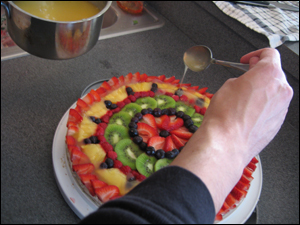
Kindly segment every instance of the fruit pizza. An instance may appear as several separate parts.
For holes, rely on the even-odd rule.
[[[164,75],[158,76],[150,76],[138,73],[130,73],[126,76],[114,77],[107,82],[103,82],[99,88],[91,91],[85,96],[77,100],[76,107],[70,109],[67,125],[68,130],[66,136],[67,152],[72,169],[75,175],[88,194],[102,203],[121,197],[145,179],[160,169],[168,166],[181,151],[186,143],[201,124],[207,108],[213,95],[207,92],[207,87],[201,88],[187,84],[179,84],[180,80],[173,77],[168,78]],[[242,177],[227,197],[221,209],[216,216],[216,221],[222,220],[223,216],[238,205],[245,197],[253,179],[252,174],[256,168],[257,159],[255,157],[244,170]]]

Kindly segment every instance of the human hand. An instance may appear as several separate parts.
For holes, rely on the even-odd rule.
[[[249,53],[241,58],[241,63],[250,63],[250,69],[240,77],[227,80],[212,98],[201,125],[197,131],[188,142],[182,151],[172,163],[172,165],[180,166],[192,172],[200,178],[205,183],[211,194],[215,205],[216,212],[218,212],[228,194],[240,178],[245,167],[250,161],[255,156],[272,140],[279,130],[286,116],[287,110],[293,95],[293,91],[287,82],[285,75],[281,67],[280,56],[277,50],[268,48]]]

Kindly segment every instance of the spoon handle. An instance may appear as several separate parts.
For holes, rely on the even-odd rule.
[[[249,64],[236,63],[232,62],[224,61],[220,60],[212,59],[212,63],[221,65],[229,67],[238,69],[245,72],[249,70]]]

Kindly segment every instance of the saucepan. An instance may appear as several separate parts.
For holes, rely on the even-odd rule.
[[[69,59],[77,57],[89,51],[94,47],[98,40],[102,26],[103,14],[108,10],[111,5],[112,1],[92,1],[90,2],[100,9],[103,8],[98,14],[86,19],[75,21],[53,21],[37,17],[21,9],[12,1],[7,2],[1,2],[1,6],[5,8],[7,20],[7,29],[13,41],[21,48],[31,54],[40,57],[48,59]]]

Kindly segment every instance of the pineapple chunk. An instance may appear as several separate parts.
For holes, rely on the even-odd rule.
[[[152,82],[142,82],[144,83],[139,83],[129,84],[128,86],[132,88],[134,92],[149,91],[150,91],[152,86]]]
[[[120,171],[119,169],[115,168],[112,168],[108,169],[97,169],[95,172],[99,179],[103,181],[109,185],[114,185],[118,187],[121,195],[125,195],[128,192],[135,186],[140,182],[136,181],[132,181],[128,182],[125,174]]]
[[[86,113],[87,116],[94,116],[99,118],[106,114],[108,110],[105,105],[104,101],[99,101],[101,102],[97,102],[92,105],[92,106]]]
[[[169,92],[174,94],[176,91],[177,89],[178,91],[178,87],[175,86],[171,84],[163,83],[157,83],[158,87],[158,89],[160,89],[166,92]]]
[[[87,117],[83,117],[83,119],[79,126],[79,130],[78,135],[74,136],[77,140],[79,142],[85,139],[86,138],[88,138],[94,134],[97,128],[97,124],[93,122]]]
[[[89,157],[90,161],[94,164],[95,168],[99,167],[100,164],[104,159],[106,155],[106,153],[99,144],[89,144],[81,146],[83,153],[84,153]]]
[[[128,97],[126,90],[126,89],[125,85],[115,90],[106,96],[105,95],[104,100],[109,100],[113,103],[116,103],[122,101],[126,98]]]

